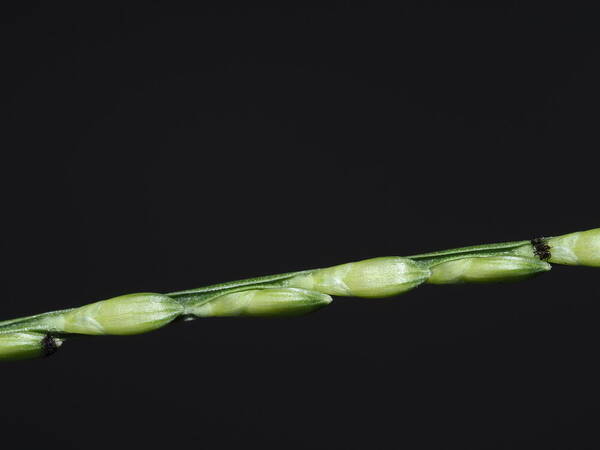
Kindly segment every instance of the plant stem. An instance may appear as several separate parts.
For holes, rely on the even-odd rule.
[[[468,257],[496,256],[507,255],[513,256],[534,257],[534,249],[531,241],[513,241],[515,242],[498,243],[470,246],[414,255],[409,256],[408,258],[425,263],[430,267],[445,262],[452,260]]]
[[[165,294],[181,303],[185,308],[198,307],[209,302],[213,299],[228,294],[253,289],[279,288],[288,286],[287,282],[296,277],[308,275],[320,269],[307,270],[249,278],[206,286],[188,290],[172,292]],[[409,259],[420,262],[428,268],[448,261],[469,257],[495,256],[500,255],[528,256],[533,257],[533,247],[530,241],[515,241],[517,242],[498,243],[464,247],[409,256]],[[0,333],[30,331],[66,334],[61,328],[61,318],[74,309],[66,309],[0,322]]]
[[[508,281],[516,281],[550,270],[548,262],[562,264],[600,266],[600,228],[556,237],[463,247],[408,256],[375,258],[326,268],[305,270],[245,279],[165,294],[131,294],[74,308],[44,313],[0,322],[0,359],[14,359],[22,347],[24,356],[49,353],[39,346],[45,346],[53,339],[78,334],[136,334],[160,328],[178,317],[190,318],[220,316],[290,316],[313,311],[332,302],[330,295],[376,298],[398,295],[423,283],[443,284]]]

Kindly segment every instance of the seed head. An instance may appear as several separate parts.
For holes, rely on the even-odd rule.
[[[317,270],[293,278],[287,281],[288,286],[313,290],[332,295],[361,297],[370,298],[387,297],[400,294],[412,289],[424,282],[430,275],[429,269],[419,263],[407,258],[397,257],[380,257]]]
[[[183,309],[179,302],[165,295],[149,293],[137,293],[118,297],[94,303],[72,310],[65,314],[63,330],[68,333],[74,333],[94,335],[110,334],[115,335],[130,335],[148,332],[159,328],[169,323],[181,314]]]
[[[549,261],[553,263],[572,265],[578,265],[600,267],[600,228],[585,231],[572,233],[561,236],[550,238],[547,241],[550,248],[551,256]]]
[[[293,316],[305,314],[311,312],[329,304],[332,300],[330,296],[317,292],[293,288],[274,288],[272,289],[255,289],[227,294],[217,297],[202,305],[190,308],[189,313],[201,317],[248,316]]]
[[[431,268],[432,274],[427,283],[436,284],[479,283],[504,282],[515,281],[528,278],[551,269],[551,265],[536,258],[509,256],[485,256],[458,259],[438,264]]]
[[[30,332],[21,332],[15,333],[0,334],[0,361],[11,360],[17,360],[34,358],[48,356],[55,352],[62,344],[63,340],[47,334]]]

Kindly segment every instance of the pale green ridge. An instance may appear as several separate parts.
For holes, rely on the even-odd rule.
[[[542,273],[551,270],[551,265],[538,259],[514,256],[478,256],[453,260],[438,264],[432,267],[432,274],[427,282],[431,284],[483,283],[520,281]]]
[[[547,242],[551,249],[551,256],[549,261],[553,263],[572,265],[579,265],[596,267],[600,267],[600,228],[580,232],[576,232],[561,236],[549,238]]]
[[[329,295],[318,292],[293,288],[268,288],[264,289],[253,289],[221,295],[207,302],[197,305],[187,306],[186,313],[199,317],[228,317],[235,316],[258,317],[293,316],[305,314],[325,306],[333,301]]]

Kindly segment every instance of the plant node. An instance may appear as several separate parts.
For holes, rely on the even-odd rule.
[[[550,253],[551,248],[548,244],[544,238],[535,238],[530,241],[533,246],[535,255],[544,261],[551,259],[551,251]]]

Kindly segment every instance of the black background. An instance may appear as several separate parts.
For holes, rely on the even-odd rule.
[[[404,255],[464,245],[555,235],[599,226],[597,150],[598,50],[592,37],[597,22],[591,12],[537,9],[414,8],[405,3],[403,9],[353,8],[345,4],[327,8],[211,7],[169,3],[16,2],[1,12],[1,256],[3,261],[0,317],[9,318],[78,305],[128,292],[167,292],[240,278],[336,264],[380,255]],[[295,319],[222,319],[179,323],[145,336],[74,339],[49,359],[1,365],[0,439],[3,449],[13,439],[20,448],[102,449],[109,448],[353,448],[568,449],[597,448],[600,292],[597,269],[556,266],[552,272],[529,282],[501,285],[422,287],[402,297],[383,300],[339,299],[318,313]]]

